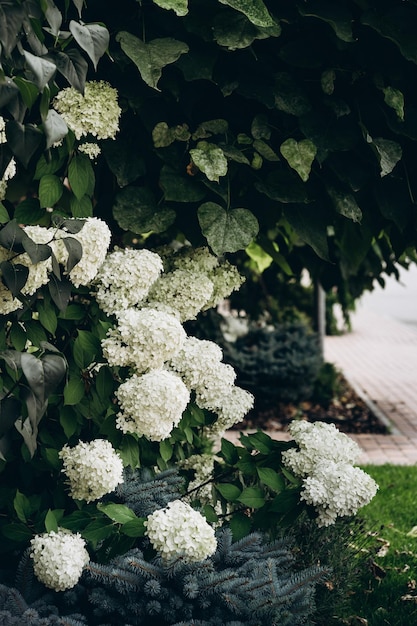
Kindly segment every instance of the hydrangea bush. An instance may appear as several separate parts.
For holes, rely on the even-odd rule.
[[[340,516],[352,515],[375,494],[376,486],[353,466],[353,452],[328,433],[324,439],[295,425],[292,443],[274,442],[262,432],[243,436],[238,447],[221,436],[252,408],[254,396],[235,384],[235,370],[224,362],[219,345],[187,335],[186,323],[219,303],[242,285],[242,277],[224,254],[244,249],[258,233],[258,221],[248,209],[230,207],[230,190],[219,179],[236,163],[250,161],[232,145],[221,148],[205,139],[228,133],[221,119],[199,127],[190,145],[187,175],[195,185],[182,182],[168,165],[159,185],[169,198],[160,205],[147,185],[130,185],[143,175],[136,134],[133,160],[126,158],[127,127],[140,100],[126,90],[121,94],[110,84],[113,72],[102,58],[111,38],[101,20],[83,21],[80,2],[72,2],[62,14],[54,3],[22,3],[14,12],[4,4],[5,33],[17,29],[19,38],[6,36],[0,51],[5,73],[18,73],[0,84],[0,224],[0,374],[0,550],[7,577],[19,569],[20,556],[28,549],[34,574],[45,587],[59,592],[75,588],[85,572],[118,559],[125,565],[139,550],[151,569],[160,558],[174,565],[204,562],[223,549],[217,542],[213,527],[226,526],[235,543],[258,530],[272,536],[304,512],[325,526]],[[146,482],[138,468],[152,476],[152,489],[160,488],[167,471],[177,471],[178,491],[146,512],[121,496],[126,476],[134,476],[139,489]],[[212,194],[199,208],[199,233],[175,223],[170,201],[180,204],[185,199],[169,192],[172,176],[190,203],[206,198],[203,188]],[[160,71],[188,50],[172,38],[163,56],[153,55],[146,88],[156,89]],[[152,125],[152,151],[192,139],[185,127],[167,128]],[[120,30],[117,36],[127,61],[139,40]],[[87,80],[101,61],[110,80]],[[250,158],[272,154],[264,141]],[[292,593],[297,594],[297,575],[290,575]],[[218,195],[227,205],[227,211],[211,200]],[[268,562],[258,568],[267,577]],[[162,67],[155,67],[155,58],[162,58]],[[160,12],[167,8],[154,2]]]

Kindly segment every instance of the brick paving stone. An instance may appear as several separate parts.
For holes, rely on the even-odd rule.
[[[361,448],[362,453],[358,464],[377,464],[414,465],[417,461],[417,332],[405,325],[371,311],[359,310],[352,318],[352,332],[338,336],[326,337],[324,344],[325,359],[333,363],[341,370],[357,392],[376,409],[385,423],[391,425],[391,434],[384,435],[364,434],[351,435]],[[289,434],[284,431],[270,431],[268,435],[278,440],[290,440]],[[225,437],[237,444],[239,437],[239,431],[228,431]]]

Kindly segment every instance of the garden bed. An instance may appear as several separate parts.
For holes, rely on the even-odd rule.
[[[239,430],[259,428],[263,430],[272,431],[284,430],[291,420],[302,418],[312,422],[319,421],[335,424],[342,433],[358,433],[388,434],[388,429],[371,410],[368,405],[354,390],[342,374],[339,374],[337,395],[327,404],[305,401],[298,403],[281,403],[264,410],[252,410],[245,419],[234,427]]]

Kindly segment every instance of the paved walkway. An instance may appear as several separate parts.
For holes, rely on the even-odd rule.
[[[363,451],[359,464],[380,464],[389,463],[398,465],[417,464],[417,330],[378,313],[358,307],[358,311],[352,318],[352,332],[339,336],[325,338],[325,360],[335,364],[343,373],[353,387],[368,403],[374,411],[390,428],[390,435],[350,435],[360,446]],[[276,439],[288,439],[287,433],[269,433]],[[238,434],[232,430],[231,438],[237,440]]]

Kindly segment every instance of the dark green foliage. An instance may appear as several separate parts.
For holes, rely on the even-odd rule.
[[[340,373],[333,363],[326,362],[321,367],[315,382],[312,396],[312,400],[324,406],[328,406],[331,401],[337,394],[340,387]]]
[[[232,365],[236,370],[238,384],[252,392],[259,406],[270,406],[273,402],[284,401],[296,401],[309,398],[313,390],[314,384],[322,364],[322,360],[317,335],[309,330],[304,323],[294,323],[290,324],[276,325],[271,329],[268,327],[251,329],[246,336],[237,339],[234,343],[223,343],[224,355],[224,360]]]

